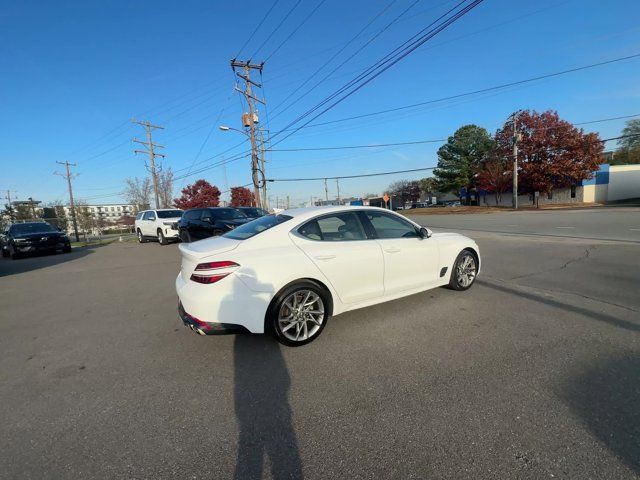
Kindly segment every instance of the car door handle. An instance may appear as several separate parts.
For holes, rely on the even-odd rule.
[[[390,247],[383,249],[388,253],[396,253],[400,252],[400,249],[396,247]]]
[[[319,260],[330,260],[335,258],[337,256],[333,255],[318,255],[313,257],[316,259]]]

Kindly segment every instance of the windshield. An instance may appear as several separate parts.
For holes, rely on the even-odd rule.
[[[172,218],[181,217],[183,212],[180,210],[167,210],[165,211],[157,211],[157,216],[164,219],[168,218]]]
[[[229,208],[218,208],[214,209],[211,209],[211,213],[214,218],[219,219],[227,220],[234,219],[245,219],[248,217],[243,213],[237,209]]]
[[[11,226],[10,231],[11,234],[23,234],[36,233],[49,232],[56,231],[52,226],[44,222],[39,223],[35,223],[15,224]]]
[[[224,237],[239,240],[244,240],[252,237],[281,223],[285,222],[293,217],[286,215],[273,215],[264,216],[238,227],[222,235]]]

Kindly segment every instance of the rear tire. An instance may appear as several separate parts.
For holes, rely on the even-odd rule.
[[[331,301],[330,296],[326,290],[316,283],[311,281],[300,281],[285,288],[275,296],[269,307],[266,318],[266,330],[270,331],[278,342],[284,345],[294,347],[305,345],[316,339],[322,332],[330,317]]]
[[[161,229],[158,229],[157,233],[159,245],[167,245],[168,243],[168,242]]]
[[[457,257],[452,270],[449,285],[450,289],[461,291],[469,289],[473,284],[477,276],[478,268],[478,262],[477,258],[473,252],[469,250],[463,250]]]
[[[2,257],[5,258],[9,257],[9,255],[10,255],[8,250],[4,248],[2,250]]]

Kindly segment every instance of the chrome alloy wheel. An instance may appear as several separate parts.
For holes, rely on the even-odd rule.
[[[320,329],[325,317],[324,305],[320,296],[311,290],[303,289],[290,294],[284,301],[281,306],[278,316],[278,325],[283,336],[294,342],[304,341],[309,339],[315,335]]]
[[[456,277],[459,285],[465,288],[469,287],[473,282],[475,278],[476,274],[476,263],[474,258],[472,254],[467,254],[461,258],[457,266],[456,271]]]

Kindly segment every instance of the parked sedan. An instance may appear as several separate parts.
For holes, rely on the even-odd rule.
[[[445,285],[455,290],[466,290],[473,284],[480,268],[480,256],[477,244],[469,238],[453,233],[434,233],[396,213],[373,207],[322,207],[290,210],[259,218],[217,237],[190,244],[181,244],[182,266],[175,283],[179,299],[179,314],[185,324],[201,335],[247,332],[254,333],[271,332],[280,343],[290,346],[304,345],[318,337],[331,316]],[[398,318],[389,321],[402,321]]]
[[[185,211],[182,217],[178,223],[178,230],[180,239],[184,242],[191,242],[214,236],[218,236],[252,220],[236,208],[220,207],[212,207],[210,208],[198,208]]]
[[[27,223],[19,223],[11,225],[8,230],[4,235],[2,250],[3,257],[11,256],[12,259],[17,259],[24,255],[36,253],[55,253],[59,251],[67,253],[71,252],[71,247],[69,238],[65,233],[58,230],[46,222],[29,222]]]
[[[261,217],[269,214],[270,213],[261,208],[257,207],[234,207],[236,208],[242,212],[248,217],[251,219],[259,218]]]

